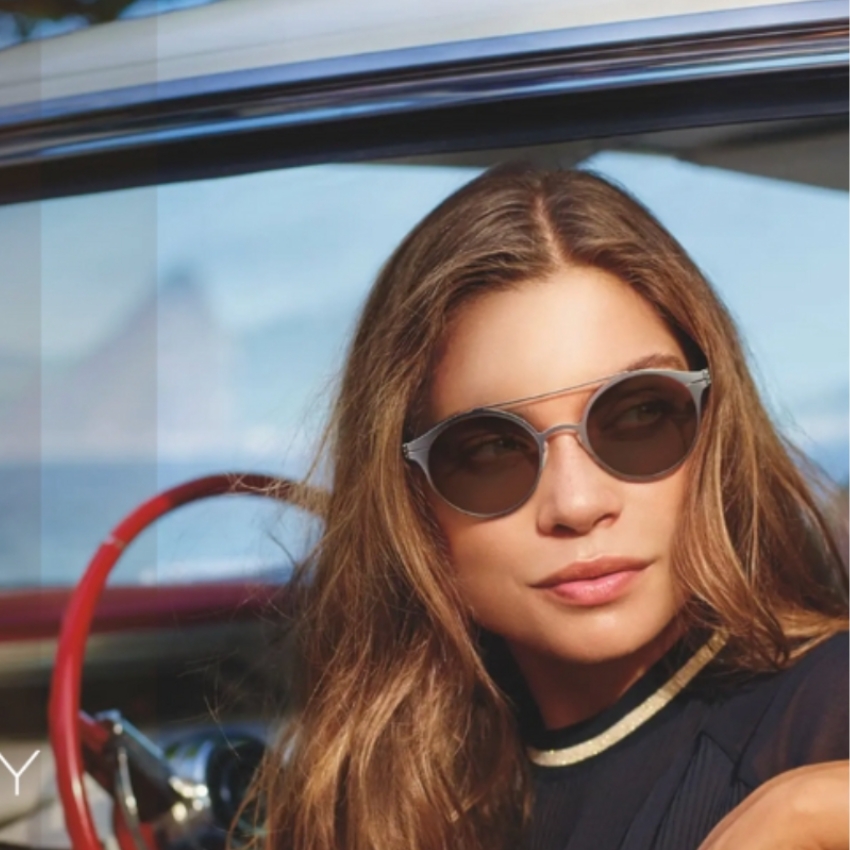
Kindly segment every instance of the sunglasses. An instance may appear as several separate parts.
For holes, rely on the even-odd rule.
[[[708,368],[697,372],[647,369],[627,372],[547,393],[460,413],[448,418],[402,446],[404,457],[422,469],[431,487],[448,504],[462,513],[481,518],[494,518],[515,511],[533,495],[544,465],[548,438],[562,432],[573,431],[586,452],[603,469],[619,479],[638,482],[652,481],[671,473],[685,461],[695,442],[705,393],[711,382]],[[580,423],[556,425],[538,432],[527,420],[505,409],[596,385],[601,384],[588,401]]]

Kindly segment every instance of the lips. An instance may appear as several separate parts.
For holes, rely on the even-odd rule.
[[[584,561],[576,561],[552,574],[533,586],[546,592],[569,604],[587,606],[601,605],[612,601],[623,595],[645,568],[649,566],[649,562],[632,558],[606,556]]]
[[[535,587],[544,588],[559,586],[568,582],[594,580],[615,573],[636,571],[644,569],[649,565],[648,561],[632,558],[606,556],[583,561],[576,561],[561,569],[534,585]]]

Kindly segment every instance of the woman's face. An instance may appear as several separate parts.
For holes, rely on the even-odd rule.
[[[573,432],[560,432],[549,439],[547,459],[535,492],[517,511],[497,518],[483,519],[463,515],[431,493],[434,510],[446,538],[462,594],[479,624],[505,638],[520,663],[546,660],[585,664],[622,659],[662,640],[680,605],[671,567],[671,547],[688,478],[687,463],[663,479],[647,482],[623,482],[604,470],[583,450]],[[486,294],[466,305],[455,319],[432,381],[429,415],[432,423],[465,410],[573,386],[637,367],[688,369],[681,346],[650,305],[618,278],[595,268],[567,267],[543,281],[531,281],[512,290]],[[577,423],[596,386],[513,408],[541,432],[557,423]],[[551,577],[561,573],[584,577],[552,586]]]

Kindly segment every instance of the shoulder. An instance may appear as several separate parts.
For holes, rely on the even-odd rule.
[[[736,761],[738,778],[752,788],[784,771],[807,764],[848,758],[850,713],[848,709],[848,665],[850,661],[848,632],[841,632],[821,643],[782,671],[758,677],[738,691],[718,713],[715,725],[716,739]]]

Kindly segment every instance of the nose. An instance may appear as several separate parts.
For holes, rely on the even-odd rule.
[[[613,522],[622,510],[622,496],[620,482],[600,467],[581,445],[575,431],[563,431],[548,438],[546,458],[535,496],[538,529],[545,534],[563,533],[579,536],[590,533],[596,526]]]

